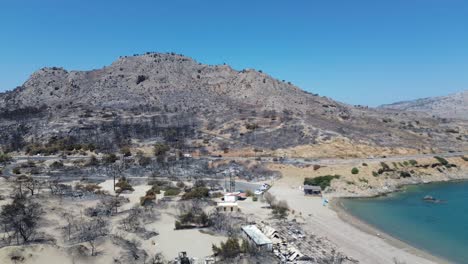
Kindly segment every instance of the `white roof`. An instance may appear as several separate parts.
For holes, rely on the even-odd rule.
[[[234,192],[230,193],[225,193],[224,196],[236,196],[240,194],[240,192]]]
[[[260,246],[261,245],[272,244],[272,242],[264,233],[260,231],[256,225],[250,225],[246,226],[243,226],[242,229],[255,243],[255,244]]]
[[[238,204],[234,202],[220,202],[216,205],[221,206],[225,206],[223,207],[232,206],[238,206]]]

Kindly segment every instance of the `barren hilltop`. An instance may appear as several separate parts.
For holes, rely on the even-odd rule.
[[[387,153],[427,152],[435,150],[459,150],[467,147],[467,124],[416,113],[348,105],[300,89],[289,82],[278,80],[260,71],[250,69],[238,71],[226,65],[204,65],[188,57],[176,54],[147,53],[142,55],[121,57],[109,66],[101,69],[86,71],[68,71],[62,68],[43,68],[36,72],[21,86],[12,91],[0,94],[0,126],[1,134],[0,143],[14,150],[32,142],[44,142],[52,138],[63,138],[80,143],[93,143],[99,148],[115,148],[131,139],[143,141],[163,137],[175,140],[181,137],[211,151],[233,149],[244,151],[256,148],[283,154],[294,153],[307,156],[314,152],[329,156]],[[326,146],[334,151],[322,153],[321,146]]]
[[[452,94],[446,96],[434,97],[420,99],[409,101],[398,102],[391,104],[384,105],[380,106],[381,108],[392,109],[407,111],[411,111],[424,112],[436,116],[444,118],[448,118],[461,119],[468,120],[468,90],[466,90],[461,92]]]

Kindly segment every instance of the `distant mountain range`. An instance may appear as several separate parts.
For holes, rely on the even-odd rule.
[[[132,141],[147,142],[158,140],[189,141],[191,145],[203,146],[207,148],[229,149],[253,146],[262,149],[283,149],[306,145],[313,146],[345,139],[353,145],[368,144],[373,146],[424,149],[432,148],[451,149],[466,141],[468,127],[457,122],[449,122],[416,112],[399,111],[347,105],[319,95],[307,92],[286,81],[278,80],[258,70],[249,69],[238,71],[226,65],[204,65],[188,57],[172,53],[146,53],[146,54],[122,57],[107,67],[88,71],[68,71],[59,67],[44,68],[37,71],[21,86],[11,91],[0,94],[0,144],[16,150],[29,142],[46,142],[52,138],[66,138],[78,142],[91,142],[102,148],[113,146],[118,147]],[[220,138],[226,139],[222,144],[212,141]],[[205,133],[217,136],[209,141]]]
[[[401,110],[406,111],[415,111],[422,112],[436,116],[446,118],[463,119],[468,120],[468,90],[466,90],[461,92],[452,94],[445,96],[426,98],[409,101],[406,101],[383,105],[380,108]]]

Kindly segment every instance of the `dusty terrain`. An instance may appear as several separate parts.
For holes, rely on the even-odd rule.
[[[289,206],[287,218],[282,220],[275,217],[270,207],[261,196],[258,202],[249,198],[239,202],[241,213],[235,215],[235,226],[253,223],[270,225],[278,230],[285,240],[303,253],[316,258],[318,263],[392,263],[396,260],[406,263],[441,263],[442,261],[382,234],[353,218],[337,212],[328,206],[323,206],[323,198],[304,196],[301,187],[305,178],[327,175],[339,175],[324,192],[323,197],[329,199],[346,196],[372,196],[397,190],[402,185],[468,178],[468,162],[466,156],[455,153],[446,153],[437,159],[430,155],[395,156],[384,158],[322,159],[293,158],[277,161],[272,158],[255,159],[240,158],[233,163],[227,158],[210,161],[213,167],[238,168],[242,163],[247,170],[253,170],[261,165],[268,171],[281,173],[281,177],[264,177],[273,187],[267,192],[274,195],[277,201],[285,201]],[[156,195],[156,203],[152,206],[141,206],[140,199],[152,187],[146,183],[151,179],[167,180],[167,177],[133,176],[129,178],[133,183],[133,192],[124,192],[117,196],[122,202],[110,216],[102,216],[109,224],[109,232],[96,240],[96,256],[90,256],[91,244],[67,238],[67,226],[96,219],[88,213],[90,208],[97,208],[104,201],[115,196],[112,179],[107,175],[99,176],[102,170],[80,167],[90,175],[86,178],[78,176],[65,179],[65,185],[88,184],[90,180],[99,180],[100,195],[71,196],[52,195],[47,185],[38,189],[31,199],[38,201],[45,213],[36,237],[41,239],[25,245],[3,245],[0,251],[1,263],[12,263],[14,257],[20,258],[22,263],[139,263],[143,260],[148,261],[159,253],[161,259],[172,260],[182,251],[186,251],[190,257],[201,261],[213,254],[211,246],[227,240],[229,234],[205,228],[174,230],[174,224],[180,213],[180,195],[165,201],[163,193]],[[0,201],[1,206],[11,203],[11,195],[18,190],[17,176],[9,171],[18,166],[22,173],[28,173],[32,168],[51,167],[60,157],[44,157],[35,161],[31,158],[7,165],[7,174],[0,185],[3,197]],[[125,221],[135,209],[141,210],[143,229],[139,231],[130,231]],[[74,166],[83,166],[82,157],[76,158],[71,157],[64,161],[63,171],[69,171]],[[261,185],[238,178],[238,189],[253,190]],[[285,224],[306,237],[301,239],[294,238],[284,229]],[[55,177],[46,171],[44,176],[35,174],[36,179],[49,181]],[[271,263],[279,260],[274,255],[261,256]],[[213,205],[206,204],[202,207],[207,213],[214,209]],[[376,174],[383,167],[382,162],[388,164],[389,169]],[[254,260],[241,258],[234,260],[246,263]],[[190,185],[195,179],[186,178],[185,184]],[[351,173],[353,167],[360,171],[355,174]],[[219,197],[208,199],[219,203]],[[410,176],[400,176],[406,171]],[[136,168],[129,168],[126,175]],[[340,259],[340,262],[333,262],[332,259]],[[446,165],[440,164],[443,160],[447,161]],[[222,186],[223,177],[218,180]],[[191,162],[201,163],[195,159]]]
[[[120,196],[129,200],[119,208],[119,213],[110,219],[110,231],[108,235],[99,238],[96,242],[96,256],[89,256],[90,247],[88,243],[72,243],[62,234],[67,226],[69,217],[76,217],[78,221],[84,221],[90,218],[84,215],[85,210],[94,206],[100,201],[96,198],[86,199],[57,199],[48,195],[45,189],[42,195],[37,197],[41,202],[43,209],[47,213],[41,221],[42,223],[40,230],[53,240],[46,243],[33,243],[21,246],[8,246],[0,248],[0,263],[12,263],[12,256],[20,256],[23,260],[17,263],[35,263],[39,264],[48,263],[149,263],[151,256],[161,252],[163,259],[172,260],[182,251],[186,251],[190,257],[201,260],[208,256],[212,255],[211,245],[226,240],[225,236],[219,235],[205,234],[196,229],[174,231],[174,225],[177,214],[173,202],[151,210],[156,210],[145,226],[145,232],[154,232],[154,234],[148,237],[138,233],[129,232],[122,228],[120,223],[132,208],[140,206],[140,198],[151,186],[146,184],[134,186],[135,191]],[[102,190],[113,194],[112,180],[101,183]],[[4,182],[4,194],[11,192],[11,182]],[[199,243],[193,243],[193,239],[197,239]],[[82,252],[76,251],[80,245]],[[131,256],[133,253],[136,257],[134,260]]]
[[[340,179],[332,182],[328,195],[331,197],[374,196],[395,191],[402,185],[427,183],[432,182],[464,179],[468,178],[468,162],[459,156],[446,159],[452,164],[454,164],[458,167],[448,168],[431,167],[439,162],[433,157],[418,158],[415,166],[409,164],[408,160],[412,159],[412,156],[404,157],[381,159],[361,159],[345,160],[340,164],[334,164],[329,161],[325,163],[315,162],[317,164],[323,164],[314,167],[313,162],[299,167],[298,166],[279,164],[273,164],[269,165],[270,169],[280,171],[285,179],[284,184],[288,184],[290,188],[295,188],[303,184],[304,178],[309,177],[311,178],[324,175],[340,175]],[[376,175],[375,172],[382,168],[382,162],[390,166],[391,171]],[[401,177],[401,172],[409,172],[411,177]],[[357,168],[360,173],[354,174],[350,173],[353,168]]]

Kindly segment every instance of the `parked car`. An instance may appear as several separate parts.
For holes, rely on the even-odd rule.
[[[261,195],[265,192],[262,190],[258,189],[256,190],[255,190],[254,194],[257,195]]]

